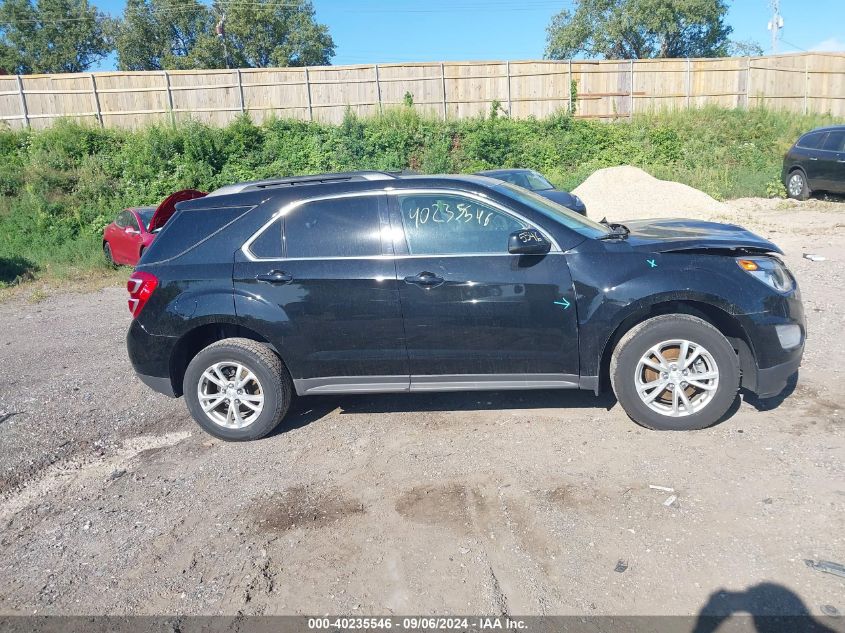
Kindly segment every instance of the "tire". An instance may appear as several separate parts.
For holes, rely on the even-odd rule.
[[[110,245],[108,242],[104,242],[103,249],[104,257],[108,266],[115,268],[117,267],[117,265],[113,258]]]
[[[794,169],[789,175],[787,179],[786,186],[787,193],[790,198],[801,200],[807,200],[809,197],[811,192],[808,186],[806,175],[801,169]]]
[[[249,339],[228,337],[201,350],[188,364],[183,381],[183,391],[189,411],[194,419],[207,433],[227,441],[246,441],[259,439],[267,435],[276,428],[288,410],[292,397],[292,381],[279,357],[265,345]],[[240,366],[252,374],[254,380],[249,380],[239,392],[233,371],[235,366]],[[218,405],[206,413],[202,405],[210,406],[219,400]],[[248,375],[238,369],[241,381],[247,380]],[[261,397],[260,411],[254,411]]]
[[[622,337],[613,352],[610,367],[610,376],[613,389],[620,404],[631,419],[642,426],[655,430],[690,430],[706,428],[721,420],[736,399],[740,380],[739,359],[729,341],[714,327],[700,318],[684,314],[675,314],[654,317],[635,326]],[[686,369],[677,360],[686,348],[689,365]],[[658,349],[666,363],[660,363],[654,349]],[[666,372],[658,371],[651,365],[660,365],[666,367]],[[649,389],[648,385],[653,382],[658,385]]]

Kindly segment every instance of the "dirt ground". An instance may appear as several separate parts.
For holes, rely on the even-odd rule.
[[[800,281],[809,323],[807,351],[797,384],[788,397],[762,401],[746,397],[729,420],[704,431],[672,434],[646,431],[630,421],[612,398],[571,391],[316,397],[298,400],[284,427],[265,441],[229,445],[206,436],[190,419],[183,402],[153,394],[133,376],[122,341],[130,319],[121,287],[86,294],[53,292],[38,303],[22,294],[0,305],[0,614],[441,614],[445,613],[540,614],[697,614],[707,602],[718,611],[845,613],[845,579],[809,568],[804,559],[845,562],[845,389],[842,359],[845,355],[845,203],[740,200],[718,213],[776,240]],[[806,252],[827,257],[817,263],[801,257]]]

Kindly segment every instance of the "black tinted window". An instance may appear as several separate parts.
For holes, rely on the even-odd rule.
[[[136,219],[135,215],[130,212],[127,215],[127,226],[135,230],[140,230],[137,219]]]
[[[362,196],[310,202],[294,209],[285,217],[286,258],[354,257],[372,256],[381,254],[381,243],[378,204],[378,196]]]
[[[797,142],[798,147],[809,149],[816,149],[820,148],[824,140],[827,136],[827,132],[808,133]]]
[[[277,220],[261,233],[252,243],[249,248],[253,255],[258,258],[279,258],[283,257],[282,227],[282,220]]]
[[[118,215],[114,223],[119,227],[124,228],[128,226],[129,218],[129,211],[121,211]]]
[[[843,151],[845,148],[845,131],[831,131],[828,135],[823,144],[822,149],[830,151]]]
[[[511,233],[524,227],[520,222],[510,215],[467,197],[443,194],[401,195],[399,201],[401,214],[409,251],[413,255],[469,254],[474,253],[508,253],[508,238]]]

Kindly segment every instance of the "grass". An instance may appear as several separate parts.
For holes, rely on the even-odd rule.
[[[191,187],[210,190],[227,183],[272,176],[359,169],[415,170],[426,173],[459,173],[499,167],[531,167],[543,172],[559,187],[571,190],[598,168],[626,164],[642,167],[656,177],[684,182],[720,199],[783,193],[779,181],[782,155],[802,132],[836,120],[824,115],[804,116],[761,109],[733,110],[714,108],[637,115],[633,120],[605,122],[576,119],[562,114],[543,119],[511,120],[492,110],[487,117],[445,122],[420,115],[411,107],[401,107],[367,120],[348,114],[340,125],[274,119],[257,126],[244,116],[222,129],[194,123],[147,128],[136,131],[106,130],[63,121],[44,131],[0,131],[0,289],[36,279],[75,284],[122,278],[104,265],[101,249],[101,231],[119,209],[133,205],[154,204],[176,189]]]

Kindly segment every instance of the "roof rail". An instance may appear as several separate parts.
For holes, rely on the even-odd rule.
[[[338,182],[389,180],[398,178],[401,174],[397,172],[369,170],[365,171],[343,172],[298,176],[245,182],[226,185],[211,192],[209,196],[225,195],[249,191],[314,184],[322,184]]]

